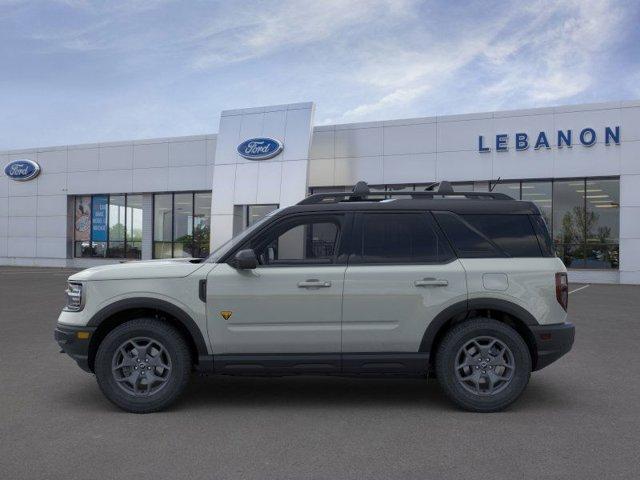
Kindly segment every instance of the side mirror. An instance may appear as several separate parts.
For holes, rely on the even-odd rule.
[[[242,270],[247,269],[255,269],[258,265],[258,261],[255,253],[253,249],[245,249],[237,252],[234,258],[233,264],[234,268]]]

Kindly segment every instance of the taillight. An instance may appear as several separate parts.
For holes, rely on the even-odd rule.
[[[560,272],[555,274],[556,296],[558,302],[566,312],[568,307],[568,280],[566,272]]]

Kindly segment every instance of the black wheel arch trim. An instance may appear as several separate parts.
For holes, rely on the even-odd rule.
[[[173,317],[184,326],[189,333],[196,347],[198,356],[204,356],[208,355],[208,351],[206,343],[201,331],[192,317],[179,307],[167,301],[154,298],[137,297],[119,300],[105,307],[92,316],[87,325],[93,327],[97,327],[104,321],[114,315],[128,310],[137,309],[151,309],[165,312]]]
[[[441,329],[449,320],[458,316],[466,315],[469,311],[486,309],[502,311],[516,318],[528,326],[535,326],[540,325],[532,314],[522,307],[512,302],[506,300],[491,298],[475,298],[468,300],[464,300],[451,305],[440,312],[429,324],[423,336],[419,350],[421,352],[430,352],[432,346],[437,336]]]

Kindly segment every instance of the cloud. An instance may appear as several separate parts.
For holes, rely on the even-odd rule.
[[[473,76],[477,77],[477,99],[479,104],[495,103],[491,97],[501,97],[505,104],[510,104],[515,96],[524,104],[545,105],[565,101],[585,92],[592,87],[598,72],[598,54],[608,48],[615,40],[622,20],[623,9],[618,9],[609,1],[575,1],[559,3],[540,1],[524,6],[519,4],[506,7],[498,18],[466,18],[456,19],[460,26],[455,33],[443,40],[431,42],[428,33],[418,36],[418,41],[397,41],[389,43],[352,75],[370,88],[371,99],[345,111],[340,119],[344,121],[362,120],[404,107],[425,97],[435,95],[438,88],[451,92],[450,84],[474,85]]]

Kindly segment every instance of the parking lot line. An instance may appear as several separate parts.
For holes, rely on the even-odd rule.
[[[585,289],[591,285],[588,284],[581,287],[580,287],[568,292],[570,294],[577,292],[581,290]]]

